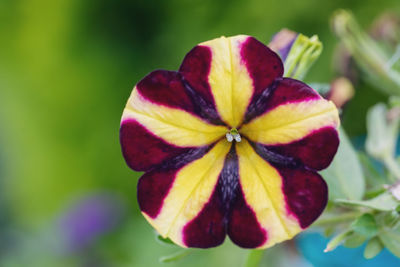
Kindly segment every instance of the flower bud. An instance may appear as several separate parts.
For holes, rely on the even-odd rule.
[[[301,79],[305,76],[312,65],[319,57],[322,51],[322,44],[316,35],[309,37],[294,32],[286,29],[283,29],[273,37],[269,47],[280,55],[284,63],[284,68],[285,72],[283,76],[297,79]]]
[[[326,98],[334,102],[337,107],[340,108],[344,106],[354,95],[355,91],[353,86],[349,79],[348,79],[344,77],[339,77],[332,82],[331,85],[329,92],[327,93],[325,98]]]

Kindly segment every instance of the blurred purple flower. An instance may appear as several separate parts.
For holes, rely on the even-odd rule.
[[[68,211],[61,217],[60,224],[60,231],[65,240],[67,249],[69,251],[76,251],[87,247],[95,243],[99,238],[112,230],[121,223],[124,212],[124,206],[121,200],[114,195],[107,193],[98,193],[93,195],[85,196],[70,207]]]
[[[298,35],[297,33],[287,29],[282,29],[282,30],[275,34],[272,39],[268,46],[270,48],[274,51],[279,54],[283,62],[284,61],[285,61],[293,44],[296,39]]]

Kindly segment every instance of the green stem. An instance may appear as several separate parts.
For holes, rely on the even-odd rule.
[[[383,162],[388,170],[392,173],[397,180],[400,180],[400,167],[394,158],[390,155],[383,157]],[[391,181],[394,182],[396,181]]]
[[[171,255],[165,256],[164,256],[159,259],[161,263],[168,263],[177,261],[185,257],[191,253],[193,251],[190,249],[182,249]]]
[[[334,225],[338,223],[346,222],[354,219],[361,215],[361,213],[359,212],[347,212],[349,213],[345,213],[335,216],[334,216],[327,218],[322,218],[316,221],[312,226],[325,226]]]
[[[249,252],[246,260],[245,267],[259,267],[264,253],[264,250],[258,250],[254,249],[250,251]]]

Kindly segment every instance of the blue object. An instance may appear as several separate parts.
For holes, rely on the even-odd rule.
[[[296,243],[299,250],[306,260],[315,267],[400,267],[400,259],[391,254],[388,250],[384,249],[374,258],[368,260],[363,257],[363,253],[365,246],[365,244],[357,248],[348,248],[341,246],[330,252],[323,252],[329,240],[319,233],[314,232],[310,233],[304,233],[298,236]]]

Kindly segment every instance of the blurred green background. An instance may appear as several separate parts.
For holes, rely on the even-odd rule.
[[[133,85],[150,71],[158,68],[176,70],[185,54],[197,43],[224,35],[249,34],[267,43],[274,33],[285,27],[307,35],[317,34],[325,46],[323,53],[307,77],[308,82],[330,82],[335,75],[331,64],[336,41],[330,29],[329,22],[332,12],[338,8],[348,8],[354,12],[361,25],[367,27],[378,14],[387,10],[400,12],[400,1],[352,0],[321,1],[317,0],[292,1],[272,0],[229,1],[203,0],[138,1],[116,0],[112,1],[44,0],[0,0],[0,249],[0,266],[158,266],[159,257],[173,252],[178,249],[157,243],[152,229],[141,215],[136,200],[136,184],[140,174],[132,172],[125,164],[121,154],[118,137],[120,117]],[[241,266],[247,252],[227,243],[220,248],[193,252],[190,256],[169,266]],[[358,90],[356,97],[349,107],[343,122],[352,137],[365,133],[364,116],[367,107],[384,97],[372,90]],[[84,217],[92,212],[94,217]]]

